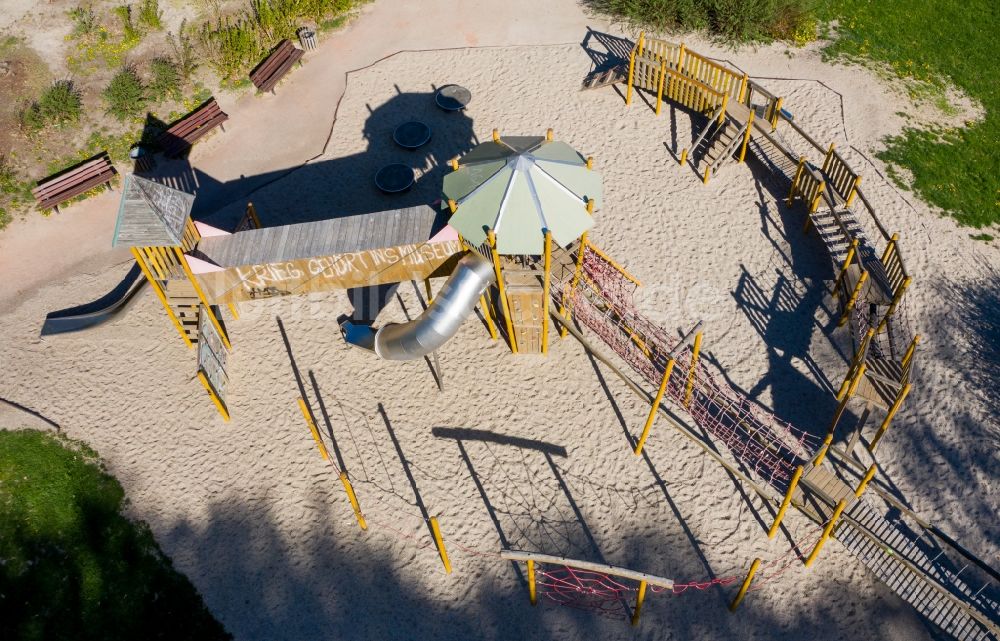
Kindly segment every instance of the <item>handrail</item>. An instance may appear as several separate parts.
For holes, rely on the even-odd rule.
[[[718,124],[718,118],[721,114],[722,107],[720,105],[715,111],[699,136],[691,146],[689,149],[696,150],[704,139],[708,132],[713,126]]]
[[[863,193],[860,187],[856,187],[855,192],[862,202],[868,211],[872,219],[885,240],[889,240],[891,236],[881,223],[875,213],[873,208],[867,198]]]
[[[675,586],[673,580],[629,569],[611,565],[551,555],[503,548],[500,552],[501,559],[512,561],[531,561],[576,568],[627,578],[664,588],[671,589]]]
[[[826,154],[828,150],[821,146],[810,136],[783,113],[780,110],[778,115],[780,119],[786,122],[808,142],[812,145],[819,151],[824,154]]]
[[[719,91],[695,78],[680,71],[676,70],[667,65],[666,70],[668,74],[687,82],[690,82],[699,88],[720,98],[724,96],[725,92]]]

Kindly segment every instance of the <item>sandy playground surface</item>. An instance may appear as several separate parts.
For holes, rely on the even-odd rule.
[[[735,588],[649,595],[640,626],[551,604],[528,605],[523,571],[495,556],[501,545],[625,566],[684,581],[741,574],[756,555],[770,560],[788,553],[788,537],[765,538],[772,512],[663,421],[653,430],[647,462],[632,455],[625,432],[637,433],[647,410],[612,374],[597,367],[574,340],[554,341],[549,357],[512,356],[472,318],[439,353],[445,389],[438,392],[427,362],[386,363],[343,343],[335,319],[353,309],[345,293],[257,302],[230,324],[235,349],[230,360],[232,423],[224,424],[194,378],[195,354],[185,348],[154,297],[147,294],[126,316],[87,333],[39,339],[38,331],[46,312],[101,296],[128,268],[121,262],[52,282],[3,311],[0,396],[30,407],[98,449],[131,498],[133,515],[148,521],[164,550],[202,593],[209,608],[238,639],[622,638],[932,639],[934,631],[839,545],[831,542],[812,571],[797,563],[750,597],[735,616],[724,609]],[[818,434],[826,429],[850,348],[847,330],[838,331],[823,283],[833,277],[820,241],[801,233],[801,210],[776,204],[783,195],[756,165],[729,165],[706,187],[671,155],[690,138],[690,117],[667,106],[658,118],[639,100],[626,110],[616,90],[576,91],[591,62],[579,44],[401,53],[350,75],[330,142],[321,157],[253,194],[265,224],[384,209],[436,199],[443,163],[499,127],[503,132],[534,134],[553,126],[557,137],[596,159],[604,178],[606,202],[590,238],[642,280],[638,305],[673,333],[705,319],[707,357],[720,374],[796,425]],[[983,558],[998,558],[997,445],[996,248],[985,246],[882,178],[883,167],[871,158],[880,137],[901,127],[893,96],[865,71],[822,65],[814,52],[788,58],[775,47],[744,53],[714,51],[762,80],[818,141],[834,141],[865,177],[866,192],[889,229],[900,231],[908,267],[915,277],[908,312],[924,340],[915,389],[880,450],[884,483]],[[321,462],[295,404],[303,392],[334,437],[371,527],[360,532],[332,467]],[[377,194],[369,182],[380,164],[402,158],[423,174],[415,189],[398,200]],[[392,147],[391,127],[414,116],[435,128],[430,146],[410,155]],[[464,84],[475,96],[467,113],[448,116],[434,110],[429,94],[446,81]],[[418,314],[423,300],[414,286],[404,282],[386,304],[378,322],[399,321]],[[456,571],[445,576],[421,512],[439,516]],[[789,514],[786,528],[796,541],[812,540],[817,528],[797,514]],[[245,203],[239,201],[209,217],[220,226],[234,222]],[[3,425],[38,424],[0,405]],[[701,53],[714,53],[707,43],[688,43]]]

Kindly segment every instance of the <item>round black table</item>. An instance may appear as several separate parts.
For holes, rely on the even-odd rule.
[[[472,96],[471,92],[467,88],[454,84],[449,84],[438,89],[435,94],[435,103],[442,109],[446,111],[459,111],[465,108],[471,100]]]
[[[414,170],[410,167],[406,165],[398,163],[394,163],[385,166],[378,171],[375,178],[376,186],[382,191],[386,193],[397,193],[405,191],[411,187],[414,183]]]
[[[407,149],[416,149],[427,143],[431,137],[431,130],[429,126],[424,123],[417,121],[411,121],[402,124],[396,127],[393,133],[393,140],[400,146]]]

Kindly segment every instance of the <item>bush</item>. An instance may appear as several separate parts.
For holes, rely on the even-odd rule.
[[[183,19],[176,35],[171,32],[167,34],[167,38],[173,51],[176,62],[177,71],[185,83],[190,82],[191,79],[198,66],[195,45],[187,31],[187,20]]]
[[[151,30],[158,30],[162,29],[162,13],[159,9],[158,4],[158,0],[142,0],[138,13],[138,20],[139,24]]]
[[[77,37],[86,36],[94,32],[98,26],[96,15],[92,9],[88,7],[77,7],[67,12],[73,22],[73,35]]]
[[[20,118],[22,127],[31,132],[36,132],[49,125],[78,122],[82,111],[82,101],[80,93],[70,80],[60,80],[55,82],[43,92],[42,96],[22,111]]]
[[[148,93],[151,99],[159,101],[169,98],[179,99],[180,93],[181,77],[177,66],[171,59],[164,57],[153,58],[150,64],[151,79],[148,88]]]
[[[130,66],[125,66],[114,76],[102,94],[108,105],[107,112],[122,121],[132,117],[140,116],[145,108],[147,99],[145,88],[134,68]]]
[[[137,43],[141,38],[142,34],[135,26],[133,22],[132,15],[131,5],[121,5],[115,7],[113,10],[121,22],[124,36],[123,41],[129,43]]]

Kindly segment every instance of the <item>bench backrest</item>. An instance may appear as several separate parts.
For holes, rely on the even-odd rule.
[[[105,151],[96,156],[68,169],[39,181],[37,186],[31,190],[35,198],[40,200],[50,195],[71,189],[78,184],[105,173],[114,173],[114,168],[108,155]]]
[[[249,75],[253,83],[256,85],[262,84],[276,72],[288,58],[294,55],[295,48],[289,39],[285,39],[280,42],[272,53],[259,64]]]
[[[222,111],[214,97],[213,97],[194,111],[177,121],[167,129],[165,133],[175,136],[180,137],[197,129],[204,124],[223,115],[225,120],[228,116]]]

